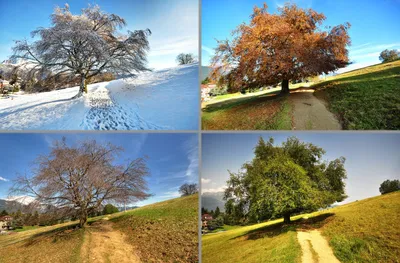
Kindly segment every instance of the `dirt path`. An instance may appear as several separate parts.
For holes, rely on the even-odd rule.
[[[318,230],[314,230],[310,231],[297,231],[297,237],[299,242],[302,250],[302,263],[340,263],[340,261],[335,257],[331,248],[328,243]]]
[[[342,130],[341,126],[339,122],[331,112],[325,107],[324,103],[313,95],[313,90],[305,90],[290,94],[289,101],[292,105],[294,109],[293,112],[293,130]]]
[[[86,229],[84,240],[81,251],[82,262],[87,263],[95,262],[98,263],[107,262],[130,263],[137,263],[141,261],[135,253],[133,247],[125,241],[125,237],[123,233],[117,231],[112,228],[113,223],[105,220],[94,223]]]

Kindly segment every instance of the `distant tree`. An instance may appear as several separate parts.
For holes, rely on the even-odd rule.
[[[218,41],[215,55],[212,60],[213,70],[211,74],[212,78],[221,85],[228,85],[230,91],[234,92],[244,89],[253,89],[281,83],[281,94],[289,93],[289,81],[303,79],[308,77],[330,72],[349,65],[348,51],[345,47],[351,43],[348,35],[349,23],[332,27],[329,32],[324,31],[319,27],[327,17],[323,14],[310,9],[306,10],[299,8],[294,4],[287,4],[279,9],[279,14],[268,13],[266,3],[261,8],[255,7],[249,24],[242,24],[233,32],[234,36],[233,40]]]
[[[383,63],[388,62],[394,61],[400,59],[400,52],[396,50],[389,50],[387,49],[383,51],[380,54],[379,58]]]
[[[322,162],[321,160],[325,152],[322,148],[312,144],[299,141],[296,137],[291,137],[280,146],[275,146],[272,137],[266,143],[261,137],[255,148],[255,158],[250,162],[244,164],[242,170],[235,174],[230,172],[230,178],[227,182],[225,193],[226,206],[225,213],[232,216],[233,221],[239,222],[255,222],[272,218],[283,217],[285,223],[290,223],[290,216],[298,213],[315,211],[320,208],[324,208],[336,202],[342,201],[346,198],[344,180],[346,176],[344,165],[345,159],[341,157],[330,162]]]
[[[216,218],[221,214],[220,209],[217,205],[215,212],[214,210],[214,212],[213,217]]]
[[[38,225],[40,220],[40,217],[38,211],[35,211],[35,212],[32,217],[32,225]]]
[[[4,216],[9,215],[7,211],[5,210],[3,210],[0,214],[0,216]]]
[[[55,141],[49,154],[37,157],[32,177],[20,176],[16,179],[15,184],[11,189],[12,194],[32,196],[42,204],[46,204],[53,209],[55,216],[62,217],[74,215],[79,219],[79,227],[85,226],[88,216],[91,212],[96,211],[106,202],[117,202],[123,199],[132,202],[145,199],[150,196],[146,192],[147,184],[144,178],[149,174],[145,159],[141,158],[136,159],[124,165],[114,163],[116,159],[123,149],[110,144],[101,145],[94,141],[85,141],[75,146],[68,146],[65,139],[61,141]]]
[[[209,213],[208,209],[207,209],[203,207],[201,209],[201,214],[209,214]]]
[[[193,183],[193,184],[184,183],[179,189],[180,194],[181,192],[181,196],[185,196],[192,195],[196,193],[198,193],[198,188],[197,184]]]
[[[195,62],[195,58],[193,54],[188,54],[183,53],[179,54],[176,58],[176,62],[177,61],[179,65],[191,64],[191,63]]]
[[[111,214],[119,212],[118,208],[111,204],[106,204],[103,209],[103,215]]]
[[[116,30],[126,26],[125,20],[117,15],[105,13],[97,5],[82,9],[82,15],[73,15],[70,11],[67,3],[64,8],[56,7],[54,12],[51,16],[51,27],[39,28],[31,33],[32,37],[39,37],[36,41],[30,44],[25,40],[15,42],[13,59],[21,58],[35,64],[32,70],[39,75],[49,71],[56,74],[68,74],[72,77],[80,76],[80,88],[78,94],[74,97],[80,97],[86,90],[86,80],[103,72],[132,74],[146,70],[146,55],[149,48],[148,36],[152,33],[149,29],[144,30],[128,31],[128,35],[123,35]]]
[[[380,186],[379,190],[381,194],[385,194],[393,192],[398,191],[400,190],[400,181],[398,180],[385,180]]]

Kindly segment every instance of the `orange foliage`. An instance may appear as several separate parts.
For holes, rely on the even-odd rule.
[[[255,7],[249,24],[241,24],[233,33],[234,37],[233,41],[219,41],[212,62],[214,69],[211,76],[221,84],[227,85],[232,92],[242,89],[262,87],[268,85],[275,85],[282,82],[283,92],[288,92],[288,80],[298,80],[308,77],[330,72],[346,66],[349,62],[347,46],[351,43],[348,33],[349,23],[332,27],[328,32],[322,31],[319,27],[325,19],[325,15],[310,9],[306,10],[299,8],[294,4],[287,4],[279,9],[279,14],[268,14],[266,5],[260,8]]]

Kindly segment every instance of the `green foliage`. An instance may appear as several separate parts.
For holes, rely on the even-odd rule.
[[[389,50],[387,49],[383,51],[380,54],[379,58],[383,63],[390,62],[400,59],[400,52],[394,49],[395,50]]]
[[[210,82],[210,81],[209,77],[207,77],[200,83],[204,85],[211,83]]]
[[[216,96],[228,94],[228,87],[226,86],[218,86],[210,90],[210,96]]]
[[[119,212],[118,208],[111,204],[107,204],[103,209],[103,215],[111,214]]]
[[[8,212],[5,210],[3,210],[0,214],[0,216],[4,216],[8,215]]]
[[[266,143],[261,137],[255,149],[255,158],[250,162],[243,165],[242,170],[235,174],[230,172],[230,178],[227,182],[225,211],[234,223],[256,222],[272,218],[285,217],[286,222],[290,222],[290,215],[305,212],[315,211],[320,208],[324,208],[337,201],[342,201],[346,198],[343,179],[346,179],[346,171],[344,167],[345,159],[342,157],[328,163],[321,162],[322,156],[326,153],[323,149],[310,143],[301,142],[295,137],[291,137],[280,146],[275,146],[272,137]]]
[[[385,194],[393,192],[398,191],[400,190],[400,181],[398,180],[385,180],[380,186],[379,190],[381,194]]]

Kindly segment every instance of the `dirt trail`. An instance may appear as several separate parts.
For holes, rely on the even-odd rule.
[[[293,114],[293,130],[342,130],[341,126],[339,122],[331,112],[325,107],[324,103],[313,95],[313,90],[305,90],[290,94],[289,101],[292,105],[294,109]]]
[[[318,230],[314,230],[310,231],[297,231],[297,237],[299,242],[302,250],[302,263],[340,263],[340,261],[335,257],[331,248],[328,243]]]
[[[124,234],[112,228],[113,223],[105,220],[94,223],[86,229],[84,243],[81,250],[81,254],[82,262],[87,263],[95,262],[98,263],[107,262],[130,263],[137,263],[141,262],[138,256],[136,255],[132,246],[126,242]]]

